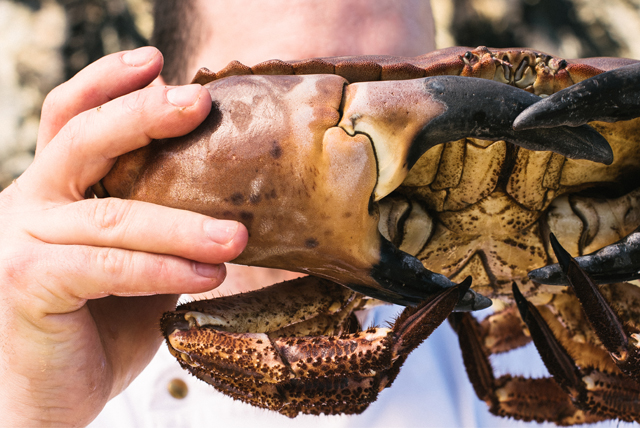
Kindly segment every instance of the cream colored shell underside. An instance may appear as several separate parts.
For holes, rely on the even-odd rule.
[[[571,191],[599,182],[615,182],[626,166],[640,164],[637,136],[628,137],[635,121],[622,125],[619,140],[614,137],[608,123],[596,126],[607,137],[615,152],[614,165],[606,166],[586,161],[569,160],[550,152],[535,152],[519,149],[508,179],[499,180],[507,157],[507,142],[465,139],[432,148],[418,161],[404,181],[399,192],[427,208],[433,222],[427,244],[416,254],[427,268],[461,281],[468,275],[472,275],[476,291],[494,297],[509,297],[513,279],[538,303],[544,303],[550,296],[534,291],[537,286],[527,279],[526,272],[556,261],[546,238],[549,231],[555,234],[563,246],[575,256],[591,253],[626,236],[640,224],[639,190],[615,199],[601,199],[572,195]],[[554,292],[553,287],[544,290]]]

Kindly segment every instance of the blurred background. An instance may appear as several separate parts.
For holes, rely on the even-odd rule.
[[[146,44],[152,30],[152,0],[0,0],[0,190],[10,183],[32,162],[42,101],[48,92],[91,62],[109,53],[130,49]],[[432,0],[437,31],[436,41],[438,48],[451,46],[530,47],[565,58],[600,56],[618,56],[640,59],[640,0],[487,0]]]

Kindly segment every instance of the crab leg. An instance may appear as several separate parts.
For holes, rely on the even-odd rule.
[[[505,375],[496,379],[489,358],[490,352],[481,339],[483,335],[481,327],[474,317],[469,314],[456,313],[451,315],[449,319],[458,335],[464,363],[469,378],[479,399],[487,403],[492,413],[498,416],[511,417],[520,420],[529,421],[534,420],[538,422],[550,421],[560,425],[568,425],[597,422],[605,418],[583,412],[572,403],[569,397],[553,379],[546,378],[538,379],[528,379],[520,376],[516,377]]]
[[[593,414],[607,418],[617,418],[627,421],[640,421],[640,385],[632,379],[622,375],[614,374],[587,367],[583,368],[578,367],[574,359],[555,336],[536,307],[525,299],[514,282],[513,291],[517,306],[523,319],[527,325],[534,343],[544,363],[556,382],[569,396],[576,407]],[[601,316],[598,314],[589,314],[586,307],[588,318]]]
[[[625,238],[588,255],[578,257],[574,259],[581,269],[589,276],[590,280],[597,284],[605,284],[640,279],[640,228],[638,228]],[[555,285],[565,285],[567,280],[560,264],[552,264],[529,272],[529,278],[540,283]]]
[[[186,369],[226,394],[259,407],[272,409],[291,417],[301,413],[317,414],[360,413],[376,398],[379,391],[391,385],[408,355],[438,327],[451,312],[467,288],[457,286],[445,290],[417,307],[405,309],[391,328],[371,328],[357,333],[328,336],[276,337],[274,333],[236,333],[225,319],[244,321],[235,308],[228,300],[235,302],[235,295],[217,299],[209,304],[219,309],[227,307],[232,313],[195,313],[194,309],[207,310],[208,302],[197,302],[178,308],[177,312],[164,314],[162,326],[170,351]],[[333,294],[333,288],[338,288],[335,302],[331,304],[326,298],[321,305],[335,310],[349,302],[348,296],[344,296],[340,286],[323,281],[326,293]],[[316,278],[306,279],[307,284],[278,284],[284,293],[275,293],[286,300],[291,287],[298,289],[303,295],[314,292]],[[296,310],[303,317],[309,317],[309,305],[314,306],[315,302],[302,297],[284,310]],[[269,293],[260,290],[242,296],[250,301]],[[261,305],[254,314],[245,313],[245,317],[260,318]],[[251,310],[249,306],[240,312]]]
[[[565,125],[572,126],[577,126],[593,121],[613,122],[630,119],[640,116],[640,63],[636,63],[603,73],[573,85],[548,97],[523,111],[516,119],[513,125],[514,129],[548,128]]]
[[[615,362],[622,371],[640,383],[640,337],[637,333],[633,334],[626,329],[616,313],[602,295],[598,288],[588,275],[551,234],[550,241],[565,276],[581,303],[586,315],[595,331]]]

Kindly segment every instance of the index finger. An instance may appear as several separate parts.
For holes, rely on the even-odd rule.
[[[85,111],[99,106],[119,97],[145,87],[151,83],[159,74],[162,69],[163,63],[163,56],[156,48],[148,46],[129,51],[119,52],[106,56],[87,66],[71,79],[57,87],[48,94],[43,105],[40,125],[37,142],[36,153],[40,152],[54,137],[71,118]]]

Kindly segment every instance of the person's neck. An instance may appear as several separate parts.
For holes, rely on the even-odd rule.
[[[322,1],[296,0],[273,0],[258,3],[248,0],[235,0],[231,2],[203,1],[201,7],[209,28],[201,52],[190,65],[190,77],[202,66],[215,71],[222,69],[233,59],[250,66],[269,59],[288,60],[332,56],[377,54],[381,55],[414,56],[434,50],[434,26],[429,1],[416,1],[378,0],[374,2],[359,0],[326,0]]]

